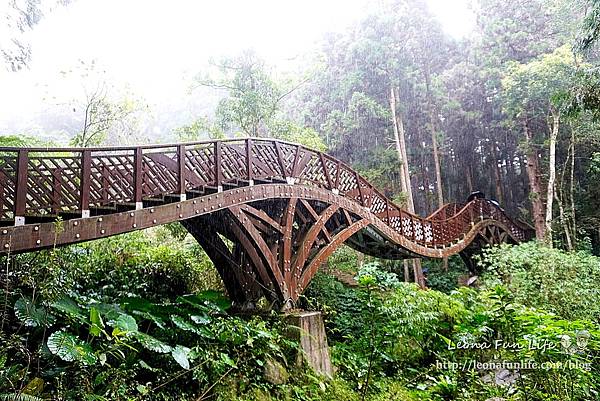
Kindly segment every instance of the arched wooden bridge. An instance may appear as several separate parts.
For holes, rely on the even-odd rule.
[[[196,239],[214,262],[233,301],[239,305],[251,304],[263,296],[283,306],[294,304],[324,260],[344,242],[363,253],[389,259],[420,257],[440,258],[459,253],[466,259],[483,245],[528,240],[532,235],[530,227],[511,219],[499,208],[484,199],[477,199],[463,205],[450,203],[425,219],[398,207],[346,164],[330,156],[296,144],[273,140],[251,138],[180,144],[76,149],[72,148],[0,148],[0,251],[5,254],[23,252],[95,239],[176,221],[180,221]]]

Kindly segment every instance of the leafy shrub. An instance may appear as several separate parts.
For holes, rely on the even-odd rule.
[[[327,260],[327,266],[332,268],[351,273],[355,274],[358,265],[358,261],[357,252],[348,246],[343,245],[338,248]]]
[[[9,274],[2,277],[2,328],[0,332],[0,379],[0,394],[43,395],[65,400],[127,400],[139,397],[151,400],[196,399],[199,393],[215,391],[213,385],[225,376],[246,377],[254,383],[263,383],[262,366],[268,357],[286,362],[286,352],[295,346],[282,333],[276,320],[272,322],[258,318],[247,320],[223,314],[229,302],[217,292],[197,292],[205,287],[222,288],[215,270],[199,247],[139,232],[68,247],[5,259]],[[23,393],[26,386],[34,380],[41,380],[42,386],[37,393]]]
[[[449,294],[459,286],[459,279],[469,273],[462,259],[458,256],[453,256],[448,259],[448,269],[444,270],[442,260],[434,259],[422,261],[424,273],[426,271],[426,283],[428,288]]]
[[[482,262],[485,267],[484,281],[489,286],[501,283],[507,287],[510,292],[514,293],[516,302],[526,305],[546,309],[568,319],[589,318],[596,321],[600,320],[600,259],[585,252],[570,252],[549,248],[535,242],[528,242],[516,246],[506,245],[486,249],[483,254]]]

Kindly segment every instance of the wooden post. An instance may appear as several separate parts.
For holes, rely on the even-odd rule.
[[[322,152],[319,152],[320,161],[327,181],[328,188],[329,190],[333,189],[333,185],[329,170],[328,170],[325,158]]]
[[[387,197],[385,199],[386,217],[387,225],[389,226],[391,222],[390,220],[389,205],[389,201]]]
[[[105,166],[102,167],[101,179],[102,185],[102,204],[104,205],[108,204],[109,198],[109,183],[110,171],[109,167],[105,165]]]
[[[300,155],[301,146],[300,145],[296,145],[296,149],[294,158],[292,168],[291,176],[295,178],[301,172],[297,172]]]
[[[222,183],[222,179],[221,156],[221,142],[217,140],[214,144],[214,164],[215,184],[219,193],[223,191]]]
[[[134,175],[133,179],[134,195],[135,209],[143,209],[143,187],[142,189],[143,181],[143,169],[142,160],[143,156],[141,147],[136,147],[134,151]]]
[[[248,138],[245,145],[246,149],[246,162],[247,174],[247,178],[249,182],[249,186],[254,184],[253,175],[253,161],[252,148],[253,144],[251,138]]]
[[[276,152],[279,166],[280,166],[282,177],[289,181],[289,177],[290,178],[287,174],[286,168],[279,142],[275,140],[273,142]]]
[[[341,173],[341,162],[338,160],[337,162],[336,169],[335,188],[332,189],[332,192],[336,193],[334,194],[339,194],[340,177]]]
[[[360,199],[360,203],[363,207],[367,207],[366,201],[363,193],[360,181],[360,177],[356,171],[354,173],[356,181]]]
[[[81,155],[81,169],[80,192],[80,203],[79,208],[84,219],[90,216],[89,205],[90,193],[91,171],[91,150],[84,150]]]
[[[27,198],[27,190],[28,182],[27,182],[29,155],[27,149],[19,149],[17,159],[16,184],[15,192],[14,213],[14,225],[25,225],[25,217]]]
[[[186,189],[185,166],[185,145],[182,144],[177,146],[177,157],[178,165],[177,163],[178,171],[178,181],[177,190],[180,197],[180,201],[186,201]]]

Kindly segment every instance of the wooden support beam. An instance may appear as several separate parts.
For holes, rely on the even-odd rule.
[[[133,195],[133,200],[136,205],[136,209],[141,209],[143,206],[142,201],[143,203],[143,155],[141,146],[134,149],[133,176],[134,176],[133,183],[134,192]],[[108,173],[108,171],[105,172]]]
[[[18,152],[17,161],[15,195],[14,207],[15,225],[23,225],[25,222],[25,216],[27,205],[28,181],[28,175],[29,153],[27,149],[20,149]]]

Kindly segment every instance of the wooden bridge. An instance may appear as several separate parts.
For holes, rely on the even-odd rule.
[[[297,144],[265,139],[250,138],[190,143],[128,147],[80,148],[0,148],[0,252],[5,254],[23,252],[86,241],[178,221],[193,235],[215,264],[234,303],[241,305],[251,304],[263,296],[282,306],[293,305],[325,259],[343,242],[365,254],[391,259],[422,257],[441,258],[460,253],[468,262],[471,254],[486,244],[523,241],[533,237],[530,227],[508,217],[503,210],[483,198],[464,204],[449,204],[425,218],[411,214],[397,206],[346,164],[328,155]]]

